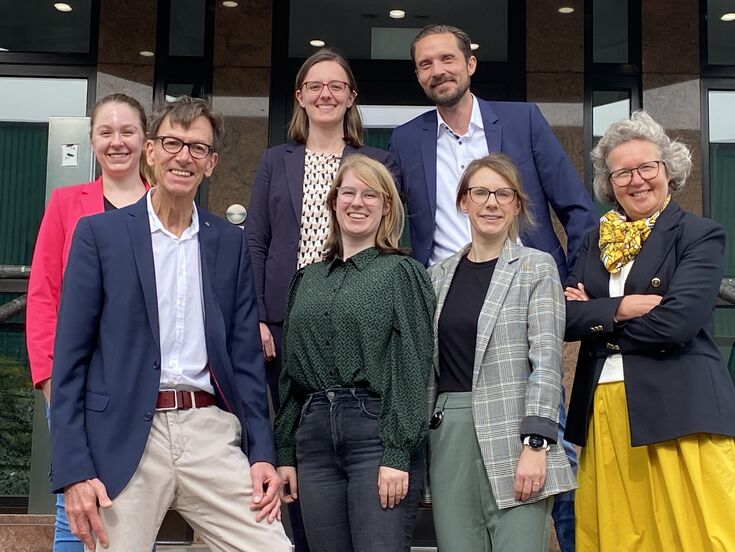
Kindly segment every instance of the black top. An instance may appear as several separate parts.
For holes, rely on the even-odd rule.
[[[104,201],[104,211],[107,212],[119,209],[109,201],[107,197],[103,197]]]
[[[439,368],[440,374],[438,392],[464,392],[472,390],[472,381],[478,320],[498,259],[477,263],[470,261],[465,255],[458,264],[439,319],[438,328]]]

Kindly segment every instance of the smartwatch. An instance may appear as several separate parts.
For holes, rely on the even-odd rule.
[[[547,440],[539,435],[532,434],[530,435],[526,435],[523,440],[523,445],[529,447],[533,450],[543,450],[547,451],[551,448]]]

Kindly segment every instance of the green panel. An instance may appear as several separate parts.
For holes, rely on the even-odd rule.
[[[48,132],[48,125],[44,123],[24,123],[0,122],[0,264],[30,264],[36,236],[44,208],[46,181],[46,167]]]
[[[735,204],[735,143],[710,143],[710,172],[711,208],[712,218],[723,224],[727,233],[727,246],[725,252],[725,274],[729,277],[735,276],[735,221],[735,212],[733,208]]]

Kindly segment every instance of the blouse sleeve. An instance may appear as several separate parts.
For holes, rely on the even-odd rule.
[[[384,448],[381,464],[404,471],[409,471],[411,454],[420,447],[425,436],[427,424],[426,411],[426,400],[428,377],[432,368],[434,344],[432,322],[435,306],[435,296],[425,269],[413,259],[405,258],[399,264],[393,289],[393,337],[389,354],[390,376],[382,397],[383,405],[379,423],[379,429]]]

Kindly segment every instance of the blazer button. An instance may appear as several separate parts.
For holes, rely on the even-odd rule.
[[[610,343],[607,343],[606,346],[609,350],[615,350],[615,345]]]
[[[158,361],[154,361],[153,366],[154,370],[159,370],[160,368],[160,363]]]
[[[651,283],[652,287],[656,288],[660,287],[661,283],[661,281],[658,277],[654,277],[651,281]]]
[[[153,417],[152,413],[150,412],[146,412],[144,416],[144,420],[147,421],[151,421]]]

